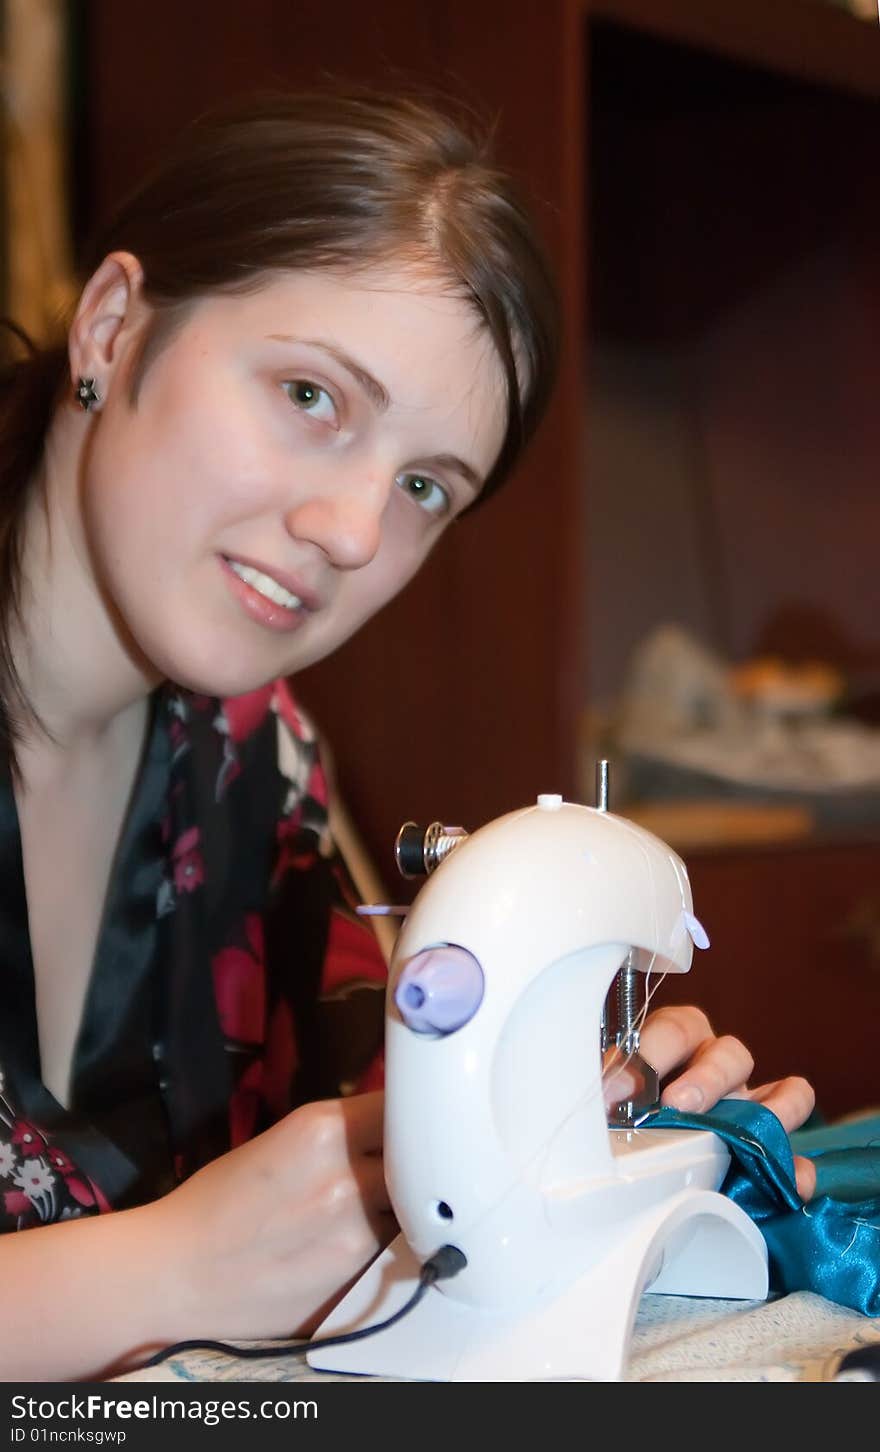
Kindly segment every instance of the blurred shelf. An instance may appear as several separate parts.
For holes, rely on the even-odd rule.
[[[703,0],[634,0],[582,0],[584,12],[592,20],[607,21],[660,38],[711,52],[758,67],[870,97],[880,97],[880,26],[817,0]]]
[[[706,848],[753,847],[807,840],[813,835],[815,826],[813,815],[808,808],[795,805],[759,804],[726,800],[703,799],[658,801],[631,804],[621,809],[624,815],[653,833],[682,854]]]

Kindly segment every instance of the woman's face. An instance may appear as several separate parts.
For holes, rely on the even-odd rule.
[[[152,668],[182,685],[212,694],[232,695],[305,667],[339,646],[408,581],[451,522],[475,497],[500,451],[507,417],[503,373],[495,348],[468,305],[419,272],[378,268],[353,275],[327,272],[285,273],[251,295],[212,297],[198,302],[147,367],[132,404],[130,386],[136,338],[116,365],[89,445],[82,498],[89,557],[101,591]]]

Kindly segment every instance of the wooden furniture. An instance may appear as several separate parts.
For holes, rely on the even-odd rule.
[[[880,284],[880,239],[876,179],[880,142],[880,31],[814,0],[545,0],[541,6],[504,0],[384,0],[319,7],[260,0],[215,0],[209,10],[153,0],[94,0],[80,7],[75,214],[79,236],[186,117],[234,91],[325,74],[394,84],[394,67],[498,113],[500,151],[531,193],[559,274],[567,327],[561,382],[547,422],[509,488],[449,534],[416,582],[348,645],[297,683],[333,746],[346,799],[380,871],[399,894],[389,849],[404,818],[477,824],[549,790],[589,801],[593,761],[583,743],[584,711],[603,711],[631,646],[655,620],[676,617],[737,658],[759,647],[823,654],[870,690],[878,657],[880,509],[876,345]],[[857,1025],[831,1011],[829,964],[845,977],[849,954],[826,944],[849,910],[844,887],[869,893],[880,847],[820,847],[696,854],[689,861],[714,934],[716,971],[699,977],[717,1023],[757,1043],[760,1072],[797,1068],[792,1051],[801,1041],[825,1106],[837,1112],[872,1099],[868,979],[863,980]]]
[[[695,1002],[704,1008],[717,1031],[731,1032],[746,1041],[756,1060],[755,1084],[798,1073],[809,1079],[816,1089],[818,1110],[827,1120],[880,1104],[877,1033],[880,998],[880,844],[850,841],[823,841],[774,847],[699,852],[688,861],[695,906],[711,937],[711,950],[696,954],[687,982],[665,980],[656,1002]]]

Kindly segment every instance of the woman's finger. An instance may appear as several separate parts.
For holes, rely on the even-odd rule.
[[[708,1019],[703,1011],[692,1005],[660,1007],[646,1017],[640,1036],[640,1053],[656,1070],[661,1079],[665,1077],[677,1067],[686,1063],[704,1043],[714,1041],[714,1035]]]
[[[720,1099],[746,1083],[753,1069],[752,1055],[741,1041],[729,1035],[715,1037],[704,1012],[689,1006],[659,1009],[647,1018],[641,1037],[640,1050],[644,1058],[653,1065],[661,1079],[670,1078],[661,1095],[661,1102],[684,1112],[704,1112]]]
[[[798,1076],[791,1076],[784,1079],[775,1081],[744,1091],[741,1096],[763,1105],[774,1113],[789,1134],[805,1123],[815,1106],[815,1091],[808,1081]],[[816,1184],[816,1168],[812,1160],[803,1156],[794,1155],[794,1165],[797,1188],[802,1200],[808,1200],[814,1195]]]
[[[685,1112],[701,1112],[711,1107],[717,1100],[745,1083],[753,1068],[752,1058],[745,1046],[732,1036],[716,1037],[704,1012],[694,1006],[669,1006],[656,1010],[647,1017],[640,1036],[640,1054],[656,1071],[661,1081],[673,1075],[661,1097],[662,1102]],[[613,1050],[606,1056],[604,1093],[607,1104],[618,1102],[636,1089],[636,1080],[620,1050]]]
[[[803,1200],[810,1200],[815,1192],[816,1184],[816,1167],[812,1160],[802,1156],[794,1155],[794,1162],[797,1190]]]
[[[795,1075],[747,1090],[746,1097],[765,1106],[773,1112],[789,1134],[799,1128],[811,1114],[815,1106],[815,1092],[807,1080]]]

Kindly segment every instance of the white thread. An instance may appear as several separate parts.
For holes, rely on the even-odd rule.
[[[527,1161],[523,1173],[528,1170],[540,1154],[550,1150],[554,1140],[565,1128],[572,1117],[590,1104],[601,1090],[606,1079],[626,1068],[638,1052],[637,1048],[632,1050],[619,1063],[620,1053],[620,1045],[615,1045],[612,1057],[607,1066],[603,1066],[597,1083],[589,1085],[581,1097],[571,1108],[557,1126],[552,1130],[542,1146],[537,1149],[532,1157]],[[664,971],[660,976],[652,989],[648,988],[651,969],[645,975],[646,992],[644,1003],[636,1017],[635,1024],[638,1037],[647,1016],[651,1000],[668,974]]]
[[[640,1036],[648,1011],[651,1000],[662,984],[667,974],[664,970],[653,989],[649,987],[652,970],[648,969],[645,975],[645,1001],[635,1020],[636,1036]],[[617,1073],[626,1068],[638,1052],[635,1048],[627,1054],[622,1063],[618,1062],[621,1053],[619,1045],[615,1045],[610,1061],[603,1069],[599,1080],[603,1082],[613,1074]],[[576,1105],[575,1110],[582,1106]]]

